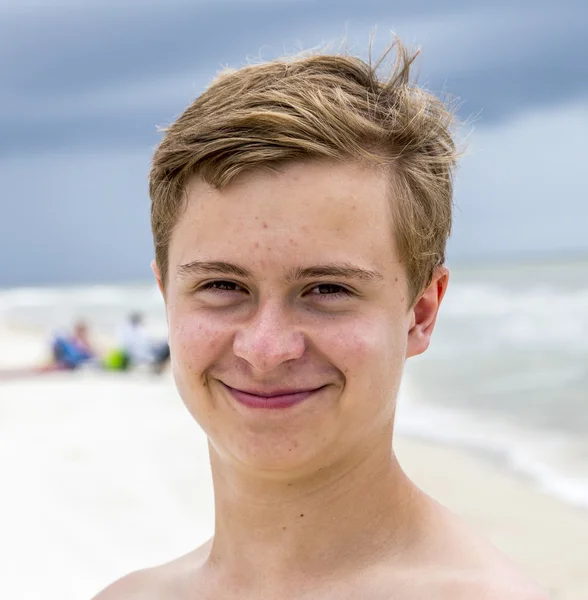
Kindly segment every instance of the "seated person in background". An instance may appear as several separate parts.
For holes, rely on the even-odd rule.
[[[58,334],[54,336],[51,347],[52,353],[52,364],[45,370],[74,370],[94,359],[95,355],[88,338],[88,329],[87,324],[83,321],[79,321],[75,323],[72,333],[68,334]]]
[[[89,364],[96,365],[97,355],[89,340],[87,323],[79,319],[75,324],[71,332],[55,332],[52,336],[50,344],[50,356],[48,362],[39,366],[26,366],[14,368],[0,369],[0,381],[45,374],[60,371],[72,371]]]

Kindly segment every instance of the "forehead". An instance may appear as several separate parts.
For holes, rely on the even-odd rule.
[[[252,260],[263,256],[265,261],[286,262],[291,258],[314,263],[324,259],[344,261],[363,258],[367,261],[391,260],[393,247],[389,176],[378,170],[352,163],[316,162],[288,165],[274,172],[258,171],[244,174],[223,189],[216,189],[197,177],[187,187],[187,207],[176,225],[170,245],[171,266],[202,258],[209,260],[230,259]]]

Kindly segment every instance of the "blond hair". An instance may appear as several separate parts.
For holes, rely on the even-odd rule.
[[[391,168],[392,200],[394,236],[398,254],[407,272],[410,299],[414,301],[431,280],[436,267],[443,264],[452,220],[452,175],[457,155],[451,132],[453,117],[447,106],[435,96],[412,83],[409,72],[418,52],[412,54],[397,40],[375,65],[348,54],[315,54],[251,65],[235,71],[221,73],[166,131],[164,138],[155,152],[150,173],[151,218],[156,260],[164,285],[168,275],[168,249],[171,236],[185,202],[186,184],[196,175],[216,188],[223,188],[245,171],[278,166],[285,163],[314,159],[355,160]],[[394,47],[396,51],[396,60],[387,79],[379,76],[383,60]]]

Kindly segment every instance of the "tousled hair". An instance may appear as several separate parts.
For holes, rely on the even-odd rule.
[[[443,264],[452,221],[453,171],[458,157],[452,135],[453,115],[448,105],[411,81],[411,68],[418,53],[410,53],[397,39],[376,64],[347,54],[312,54],[247,66],[237,70],[222,72],[165,132],[165,136],[155,152],[150,173],[151,219],[157,265],[164,285],[168,276],[168,250],[171,236],[186,201],[186,185],[195,176],[220,189],[228,185],[240,174],[252,170],[278,167],[284,164],[315,159],[363,162],[390,170],[393,233],[398,255],[406,270],[411,302],[428,286],[437,267]],[[396,50],[396,60],[388,77],[381,76],[382,66],[392,50]]]

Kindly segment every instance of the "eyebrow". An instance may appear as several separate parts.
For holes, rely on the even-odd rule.
[[[348,263],[332,263],[334,264],[315,265],[304,267],[297,267],[289,271],[284,278],[285,283],[290,283],[301,280],[321,277],[340,278],[351,280],[372,281],[383,281],[383,275],[378,271],[367,269]],[[225,261],[200,261],[196,260],[178,267],[178,276],[183,279],[192,276],[216,274],[236,276],[242,278],[253,278],[252,272],[242,267]]]
[[[299,267],[289,272],[285,278],[287,282],[297,281],[304,279],[327,277],[349,279],[354,279],[364,281],[378,281],[383,279],[382,274],[377,271],[367,269],[348,263],[336,263],[334,264],[316,265],[303,268]]]
[[[179,266],[177,270],[179,277],[183,279],[192,276],[212,274],[217,274],[230,275],[243,278],[248,278],[252,276],[251,272],[246,269],[234,264],[222,261],[198,261],[196,260]]]

